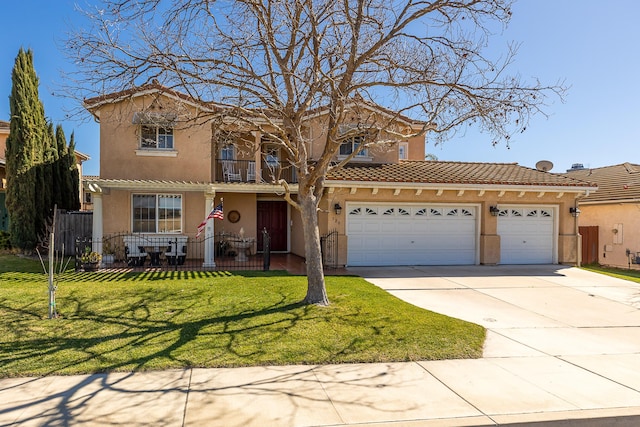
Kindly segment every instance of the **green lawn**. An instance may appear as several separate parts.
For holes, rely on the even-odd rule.
[[[211,272],[103,273],[67,273],[59,277],[57,296],[59,319],[47,320],[47,281],[38,262],[0,254],[0,377],[54,374],[71,374],[111,371],[154,370],[171,368],[293,364],[321,364],[351,362],[378,362],[481,357],[486,330],[479,326],[414,307],[390,295],[360,278],[344,276],[327,277],[327,291],[332,304],[328,307],[306,306],[299,304],[306,292],[306,278],[281,272],[245,273]]]
[[[587,265],[580,267],[586,270],[595,272],[635,282],[640,284],[640,271],[634,270],[615,268],[604,267],[597,265]]]

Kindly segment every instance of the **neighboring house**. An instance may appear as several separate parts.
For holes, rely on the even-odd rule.
[[[638,268],[636,261],[636,256],[640,255],[640,165],[628,163],[591,169],[582,168],[582,165],[576,164],[571,170],[567,171],[566,176],[597,183],[598,191],[579,199],[580,217],[579,215],[580,234],[582,235],[583,247],[582,257],[583,263],[598,263],[609,266]]]
[[[383,150],[369,150],[356,157],[347,167],[328,176],[319,214],[320,234],[326,234],[334,230],[338,233],[338,266],[412,265],[577,263],[580,242],[575,218],[569,213],[576,199],[597,188],[590,183],[513,164],[474,163],[425,161],[425,137],[421,136],[396,142]],[[272,183],[274,176],[288,180],[293,199],[297,194],[296,175],[283,152],[257,131],[230,120],[214,121],[199,113],[214,110],[215,105],[199,102],[155,83],[141,88],[86,100],[85,106],[100,123],[100,178],[85,179],[85,189],[91,192],[94,212],[94,239],[121,232],[149,236],[182,236],[193,243],[197,226],[212,208],[224,197],[225,220],[210,221],[205,232],[205,241],[218,231],[237,232],[242,228],[247,236],[261,238],[260,230],[267,229],[271,236],[271,250],[305,256],[300,214],[284,200],[282,187]],[[326,115],[320,111],[309,119],[309,157],[320,156],[325,136],[322,125]],[[370,106],[369,117],[394,118],[394,125],[419,130],[423,124],[376,106]],[[357,124],[344,126],[345,141],[336,160],[349,154],[359,141]],[[205,245],[203,267],[214,267],[215,263],[212,241],[210,249]]]
[[[6,165],[6,141],[9,135],[10,129],[10,122],[0,120],[0,231],[8,231],[9,227],[9,219],[6,207],[6,190],[7,186]],[[79,193],[82,201],[83,193],[83,187],[82,182],[83,178],[82,171],[82,163],[90,159],[88,155],[75,151],[76,159],[79,171],[80,183]]]

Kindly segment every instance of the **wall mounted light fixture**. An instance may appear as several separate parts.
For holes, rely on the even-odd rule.
[[[580,215],[581,211],[576,207],[570,207],[569,210],[570,214],[574,217],[576,218]]]
[[[339,203],[335,203],[334,208],[334,212],[335,210],[336,215],[340,215],[342,211],[342,208],[340,204]]]
[[[496,207],[498,206],[490,206],[489,209],[490,214],[493,216],[498,216],[499,212],[500,212],[499,208]]]

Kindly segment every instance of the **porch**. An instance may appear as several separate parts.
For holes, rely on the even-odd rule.
[[[88,238],[80,238],[76,240],[76,257],[75,261],[76,271],[86,271],[90,270],[132,272],[185,271],[229,271],[254,270],[259,271],[284,270],[294,275],[306,275],[306,267],[305,258],[291,253],[273,253],[270,248],[271,237],[267,232],[263,235],[259,247],[255,240],[229,233],[218,233],[213,238],[215,253],[215,267],[204,266],[204,249],[207,244],[206,239],[191,239],[184,236],[176,235],[172,238],[165,236],[156,237],[124,233],[108,236],[100,240]],[[333,232],[322,237],[324,270],[326,275],[336,275],[347,274],[347,269],[332,267],[337,249],[337,242]],[[104,248],[100,260],[92,265],[83,262],[83,254],[97,247]],[[232,246],[233,241],[247,244]]]
[[[271,158],[267,158],[260,162],[253,160],[242,160],[216,159],[215,170],[215,181],[229,183],[272,183],[282,179],[291,184],[298,183],[296,172],[292,166],[283,164],[279,159]]]

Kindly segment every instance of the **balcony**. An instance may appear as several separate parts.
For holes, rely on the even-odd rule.
[[[216,162],[215,178],[216,182],[241,183],[272,183],[280,179],[284,179],[289,183],[297,183],[297,176],[293,167],[289,166],[283,167],[281,161],[262,161],[262,164],[258,165],[252,160],[229,160],[217,159]]]

